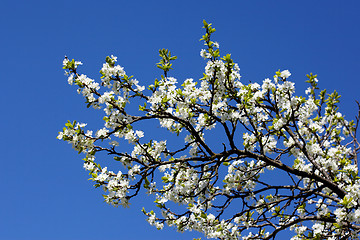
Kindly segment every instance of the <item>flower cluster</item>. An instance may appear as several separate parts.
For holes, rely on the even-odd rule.
[[[287,70],[277,71],[272,79],[268,78],[259,83],[246,83],[240,80],[239,67],[228,54],[221,57],[218,43],[211,40],[211,35],[216,29],[204,21],[205,34],[202,38],[206,47],[200,54],[206,61],[203,79],[196,80],[189,78],[179,84],[176,78],[168,76],[175,57],[166,49],[159,50],[161,59],[157,66],[165,73],[145,90],[136,79],[128,76],[123,68],[117,64],[116,56],[107,57],[100,71],[102,76],[100,84],[77,71],[82,62],[65,58],[63,66],[68,76],[68,83],[78,87],[78,93],[83,95],[87,106],[104,110],[104,126],[96,131],[85,130],[86,124],[69,121],[57,137],[70,143],[77,152],[85,154],[84,165],[96,187],[102,187],[106,193],[104,197],[106,202],[115,205],[128,206],[131,199],[144,189],[147,194],[154,195],[157,211],[143,211],[149,223],[161,230],[165,224],[176,227],[180,231],[193,230],[201,232],[208,238],[229,239],[274,239],[280,231],[288,229],[295,231],[293,239],[356,239],[360,231],[360,178],[358,172],[357,157],[360,147],[355,135],[359,121],[347,121],[339,111],[339,96],[337,91],[329,94],[324,90],[319,92],[317,75],[307,75],[309,86],[304,96],[295,96],[295,84],[290,81],[291,73]],[[148,131],[135,129],[141,123],[155,118],[163,128],[174,134],[174,138],[164,139],[157,134],[157,139],[146,141]],[[118,164],[118,169],[111,171],[110,166],[100,167],[100,161],[105,156],[104,152]],[[140,104],[136,114],[127,107],[133,99]],[[119,146],[127,143],[132,149],[128,154]],[[172,207],[174,202],[181,207]]]

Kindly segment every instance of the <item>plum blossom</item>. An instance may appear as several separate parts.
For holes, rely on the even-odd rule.
[[[159,50],[161,58],[157,66],[163,71],[162,75],[147,87],[140,85],[140,81],[127,75],[123,67],[117,64],[117,56],[107,56],[100,70],[101,80],[97,81],[80,72],[81,62],[64,58],[63,65],[68,83],[77,88],[77,92],[84,97],[87,107],[101,108],[103,125],[96,130],[89,130],[87,124],[68,121],[62,131],[58,132],[57,139],[68,142],[79,153],[85,155],[83,167],[88,172],[95,187],[103,188],[105,202],[115,206],[128,207],[133,199],[144,192],[155,197],[154,210],[148,211],[143,210],[149,224],[161,229],[166,225],[181,231],[199,231],[209,238],[232,239],[276,239],[278,232],[287,229],[293,232],[293,240],[311,236],[318,239],[356,239],[360,232],[360,182],[357,156],[360,148],[356,133],[359,121],[347,121],[345,116],[339,110],[340,96],[335,92],[329,94],[319,90],[317,75],[307,75],[309,86],[303,97],[296,94],[294,82],[290,81],[290,70],[278,70],[273,79],[267,78],[259,83],[254,82],[248,83],[241,81],[239,66],[233,60],[230,54],[221,57],[218,43],[210,39],[210,35],[216,30],[204,21],[205,34],[203,38],[206,49],[200,50],[200,55],[206,60],[203,77],[199,79],[190,78],[180,79],[170,76],[172,64],[176,58],[166,49]],[[109,164],[108,157],[115,162]]]

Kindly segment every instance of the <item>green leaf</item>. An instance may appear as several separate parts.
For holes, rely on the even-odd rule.
[[[145,189],[149,189],[150,183],[149,181],[145,176],[144,181],[145,181],[144,186]]]
[[[160,179],[162,179],[164,183],[166,183],[170,182],[168,179],[168,177],[164,176]]]
[[[337,223],[333,223],[333,227],[334,226],[339,229],[341,229],[341,226]]]

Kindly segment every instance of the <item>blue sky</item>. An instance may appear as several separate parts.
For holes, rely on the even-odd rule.
[[[360,100],[359,88],[360,50],[360,3],[354,0],[346,1],[321,0],[317,1],[187,1],[109,1],[75,1],[20,1],[1,0],[0,5],[0,22],[1,30],[0,41],[1,119],[2,135],[0,139],[2,195],[0,199],[0,239],[16,240],[35,239],[88,239],[190,239],[201,236],[197,233],[179,234],[174,229],[159,231],[148,225],[140,210],[143,205],[150,209],[146,195],[132,202],[131,209],[115,208],[104,203],[100,191],[94,190],[86,172],[82,167],[82,158],[65,143],[56,139],[57,133],[68,119],[89,122],[89,126],[99,126],[102,112],[86,109],[82,98],[76,94],[75,88],[68,85],[61,66],[64,55],[80,60],[85,64],[80,69],[90,77],[99,78],[99,71],[106,56],[114,54],[129,75],[133,75],[144,85],[149,84],[162,73],[155,67],[158,60],[158,49],[167,48],[179,58],[174,62],[172,75],[180,82],[189,77],[196,79],[201,77],[205,63],[198,54],[203,46],[199,40],[203,34],[202,20],[207,19],[217,30],[213,38],[219,42],[222,54],[231,53],[234,60],[239,63],[243,81],[261,81],[265,78],[273,76],[278,69],[289,69],[292,73],[291,79],[296,83],[297,93],[302,95],[306,87],[304,83],[306,74],[312,72],[318,74],[319,87],[338,91],[342,96],[341,111],[351,120],[355,114],[356,107],[355,100]]]

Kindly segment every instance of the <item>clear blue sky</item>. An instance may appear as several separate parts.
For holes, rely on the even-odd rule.
[[[231,53],[234,60],[239,63],[243,81],[261,81],[265,78],[273,76],[277,69],[289,69],[292,73],[291,79],[296,82],[298,94],[303,94],[305,75],[311,72],[318,74],[320,88],[337,89],[342,96],[342,112],[349,118],[353,118],[356,107],[355,100],[360,100],[359,88],[360,52],[360,2],[327,0],[311,1],[250,1],[246,0],[228,1],[140,1],[106,0],[20,1],[1,0],[0,5],[0,34],[1,126],[2,130],[0,141],[1,155],[0,240],[29,240],[66,239],[70,240],[117,239],[190,239],[201,236],[197,233],[179,234],[174,229],[159,231],[148,225],[139,209],[145,204],[150,209],[145,196],[134,201],[130,209],[114,208],[104,203],[100,191],[94,190],[86,172],[82,167],[82,158],[65,143],[56,139],[57,133],[68,119],[90,122],[89,127],[98,126],[102,113],[86,109],[82,98],[76,94],[75,88],[68,85],[61,66],[64,55],[83,61],[84,66],[80,69],[90,77],[99,78],[98,72],[106,56],[113,54],[118,56],[118,63],[145,85],[150,83],[162,73],[156,67],[159,48],[169,48],[177,57],[172,75],[181,81],[189,77],[200,78],[205,63],[198,54],[203,45],[199,40],[203,34],[202,19],[212,22],[217,31],[213,38],[220,43],[221,53]]]

